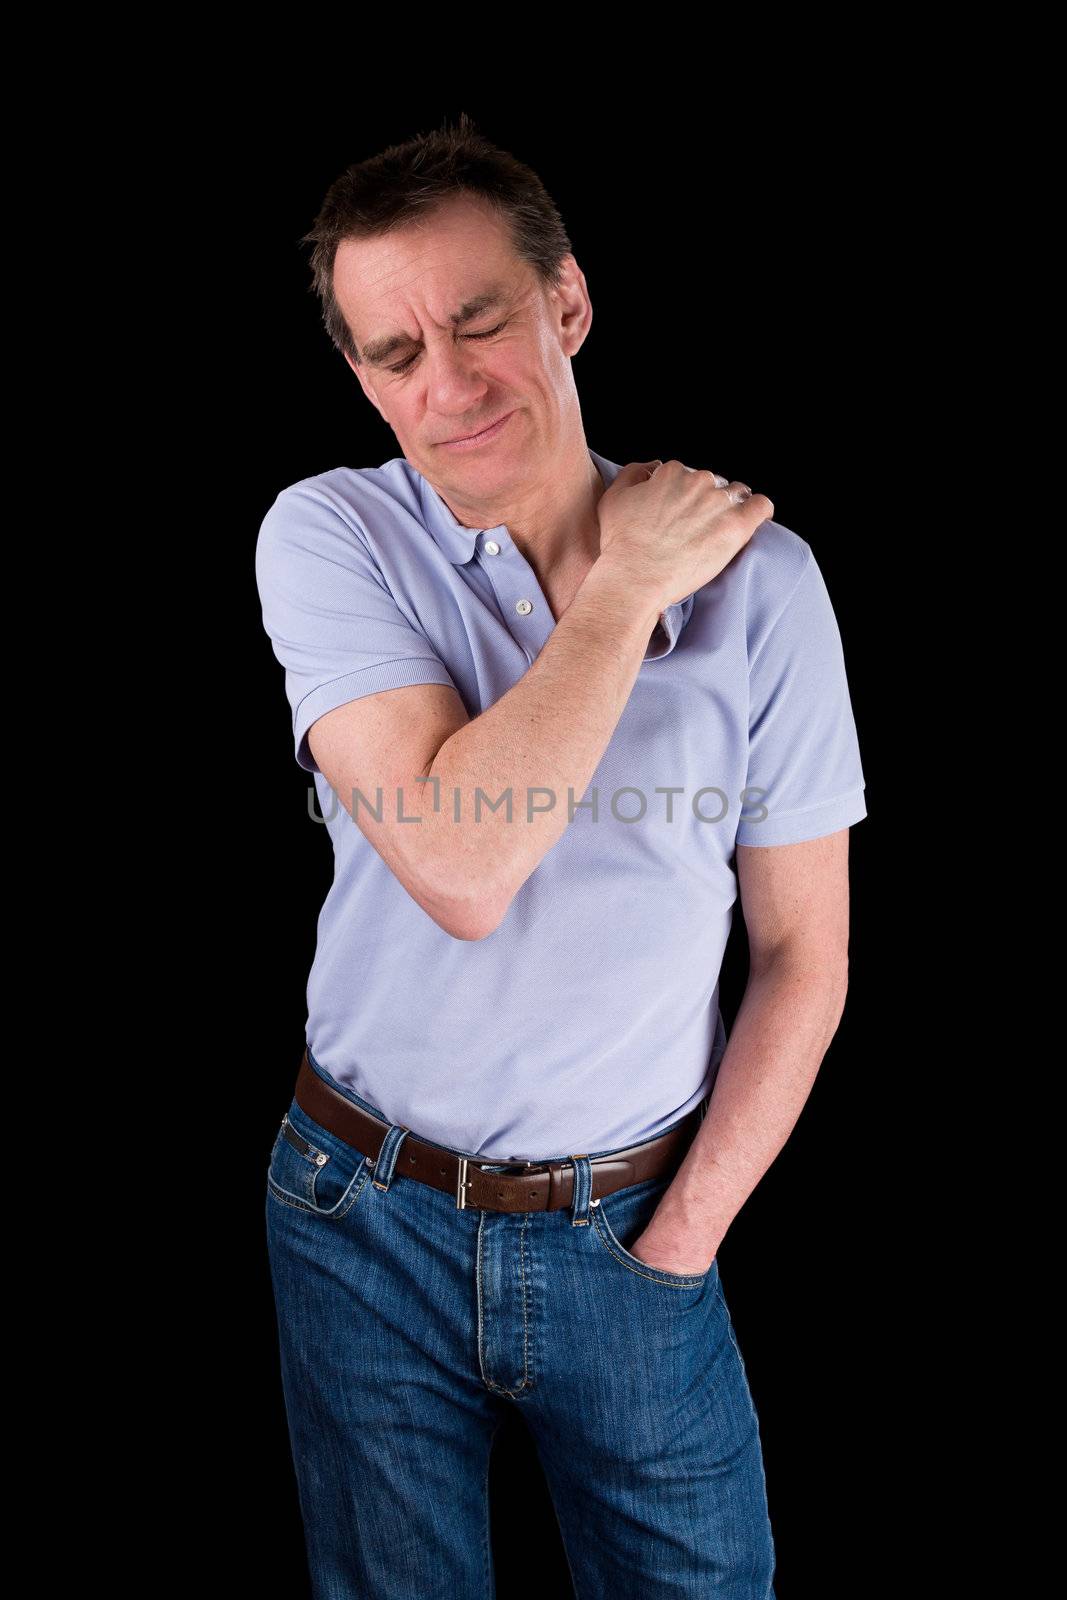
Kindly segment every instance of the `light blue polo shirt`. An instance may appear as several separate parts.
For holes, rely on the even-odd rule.
[[[500,927],[482,940],[458,940],[441,929],[408,894],[333,794],[309,750],[306,733],[318,717],[348,701],[389,688],[422,683],[452,684],[472,719],[520,680],[557,625],[536,576],[503,525],[480,530],[461,525],[427,479],[400,456],[374,468],[339,467],[283,488],[261,523],[254,562],[264,625],[284,670],[297,761],[313,778],[334,850],[334,879],[321,911],[308,991],[307,1043],[329,1075],[417,1134],[489,1161],[542,1160],[626,1145],[653,1137],[708,1094],[726,1043],[717,983],[736,901],[735,844],[776,846],[831,834],[865,818],[865,787],[839,632],[826,585],[809,544],[782,524],[768,519],[718,577],[662,614],[622,716],[571,822],[515,896]],[[606,484],[621,467],[589,451]],[[515,826],[525,826],[526,794],[514,792]]]

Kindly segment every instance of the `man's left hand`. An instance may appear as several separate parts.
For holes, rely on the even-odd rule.
[[[709,1271],[717,1253],[717,1246],[709,1260],[706,1246],[702,1247],[692,1237],[674,1227],[657,1226],[654,1218],[635,1242],[629,1247],[630,1253],[653,1268],[681,1275],[692,1276],[701,1275]]]

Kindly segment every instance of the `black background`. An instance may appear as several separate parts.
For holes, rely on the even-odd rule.
[[[300,1061],[318,911],[332,876],[329,838],[306,814],[312,779],[295,764],[282,674],[262,625],[252,563],[260,518],[285,484],[339,465],[377,465],[401,450],[322,328],[299,235],[310,226],[326,187],[345,165],[466,109],[486,135],[535,167],[560,208],[590,292],[595,318],[574,367],[589,446],[617,462],[671,457],[743,480],[772,497],[776,518],[812,544],[838,615],[863,761],[869,817],[851,831],[851,984],[845,1013],[794,1133],[729,1230],[719,1265],[759,1415],[778,1560],[777,1598],[856,1596],[873,1561],[884,1579],[904,1556],[908,1493],[896,1472],[914,1317],[898,1280],[913,1198],[906,1176],[920,1137],[892,1089],[890,1016],[900,959],[886,919],[899,893],[883,727],[896,711],[886,683],[899,503],[894,485],[910,422],[901,412],[906,354],[915,332],[906,283],[911,240],[895,217],[912,177],[889,136],[852,121],[850,143],[837,120],[799,122],[754,105],[746,129],[721,126],[710,103],[651,117],[615,107],[606,141],[603,107],[569,106],[563,127],[538,103],[475,94],[368,103],[360,94],[348,116],[257,120],[220,129],[193,196],[199,232],[184,243],[203,276],[190,290],[204,309],[197,351],[210,350],[210,370],[175,376],[174,405],[195,390],[199,411],[173,440],[176,458],[207,520],[184,531],[194,582],[204,582],[204,635],[184,642],[207,687],[197,707],[199,776],[216,786],[197,831],[211,888],[193,950],[198,979],[188,1001],[201,1031],[213,1123],[227,1149],[224,1208],[207,1210],[188,1241],[199,1293],[174,1311],[188,1335],[187,1362],[203,1372],[196,1496],[186,1520],[192,1542],[217,1535],[216,1577],[264,1595],[309,1593],[280,1384],[263,1222],[266,1159]],[[494,1555],[502,1600],[530,1584],[572,1592],[553,1514],[533,1447],[519,1418],[497,1438],[490,1482]],[[744,923],[738,907],[721,996],[728,1029],[745,985]],[[857,175],[855,139],[864,139],[862,181]]]

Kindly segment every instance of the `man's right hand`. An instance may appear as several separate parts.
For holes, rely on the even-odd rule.
[[[625,464],[596,503],[600,530],[600,559],[626,573],[628,580],[661,612],[715,578],[749,540],[759,525],[773,516],[773,502],[737,481],[725,482],[711,471],[692,469],[675,460],[653,462]]]

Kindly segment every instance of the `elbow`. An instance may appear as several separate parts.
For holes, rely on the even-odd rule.
[[[783,986],[822,1013],[824,1033],[828,1044],[836,1032],[844,1014],[849,984],[848,959],[846,952],[839,956],[829,956],[823,951],[805,947],[784,949],[766,957],[758,957],[750,963],[750,980]]]
[[[495,932],[503,918],[499,917],[484,916],[473,914],[466,908],[454,908],[441,917],[436,918],[439,926],[453,938],[469,942],[479,941],[488,937]]]
[[[438,913],[433,918],[451,937],[468,942],[483,940],[493,934],[503,921],[511,901],[490,893],[468,888],[463,891],[444,896]]]
[[[826,977],[825,990],[827,1044],[834,1037],[842,1019],[846,1003],[848,987],[847,958],[843,967],[837,966]]]
[[[469,922],[458,919],[452,919],[446,924],[440,924],[452,938],[468,942],[480,941],[486,938],[492,933],[496,931],[497,924],[490,925],[482,922]]]
[[[484,939],[496,931],[506,915],[513,895],[494,881],[480,881],[472,872],[462,879],[438,862],[431,873],[422,859],[414,863],[409,859],[397,875],[409,895],[428,917],[450,937],[468,942]]]

